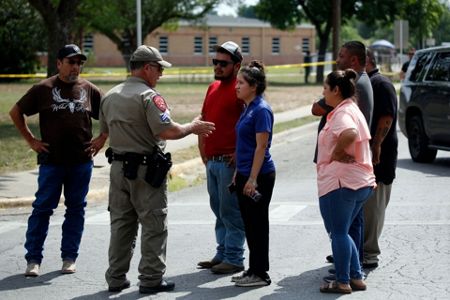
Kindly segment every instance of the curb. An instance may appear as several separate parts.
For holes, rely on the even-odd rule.
[[[205,171],[203,163],[199,157],[173,165],[170,171],[171,176],[175,176],[180,177],[188,182],[192,182],[198,178],[200,173],[203,175]],[[24,206],[31,206],[35,198],[34,193],[36,192],[32,190],[33,196],[19,197],[15,198],[13,197],[4,198],[0,197],[0,209],[23,207]],[[278,119],[276,123],[289,121],[295,118],[301,118],[307,115],[310,115],[310,107],[301,107],[301,108],[291,111],[282,112],[277,114]],[[107,199],[109,190],[109,184],[105,187],[90,189],[87,196],[88,202],[103,200]],[[172,149],[168,149],[171,151],[176,151],[182,148],[190,147],[189,143],[195,142],[198,140],[193,138],[190,141],[188,140],[178,144],[172,144]],[[274,137],[280,138],[299,127],[294,128],[288,129],[274,135]],[[304,127],[316,123],[314,122],[302,125],[300,127]],[[60,204],[63,203],[64,196],[62,195],[60,200]]]

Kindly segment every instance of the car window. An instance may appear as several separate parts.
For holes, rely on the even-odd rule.
[[[426,76],[426,80],[429,81],[442,81],[449,82],[450,80],[450,52],[446,53],[442,52],[443,53],[437,53],[433,64],[431,68],[428,72]]]
[[[430,61],[433,53],[429,52],[424,52],[426,53],[417,53],[413,58],[411,61],[410,66],[408,69],[410,72],[409,80],[414,82],[419,80],[419,79],[423,77],[423,75],[426,71],[425,67]]]

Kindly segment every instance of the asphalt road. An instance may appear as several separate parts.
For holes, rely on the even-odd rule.
[[[312,162],[317,123],[277,135],[272,150],[277,167],[277,179],[270,212],[270,254],[272,285],[258,288],[237,288],[230,281],[230,276],[213,275],[207,270],[196,270],[196,263],[200,260],[211,258],[214,253],[214,219],[209,207],[206,187],[202,185],[169,194],[169,234],[166,276],[177,284],[174,291],[151,296],[143,296],[138,293],[137,266],[140,255],[138,243],[128,276],[133,286],[119,294],[108,293],[104,275],[107,265],[107,252],[109,240],[109,223],[105,201],[95,201],[88,206],[85,230],[77,263],[78,271],[72,275],[61,275],[60,247],[61,226],[64,210],[60,207],[54,214],[45,246],[44,259],[41,270],[42,275],[36,278],[26,278],[22,275],[25,269],[24,250],[23,246],[29,207],[0,210],[0,299],[284,299],[336,299],[341,295],[324,295],[319,292],[319,286],[331,265],[325,262],[325,257],[331,250],[318,207],[315,167]],[[398,169],[386,218],[386,225],[381,239],[382,253],[379,268],[369,273],[367,278],[368,290],[347,295],[346,299],[450,299],[450,280],[448,274],[450,267],[450,202],[448,197],[450,173],[450,153],[440,152],[434,164],[417,164],[410,161],[405,138],[399,133],[400,143]]]

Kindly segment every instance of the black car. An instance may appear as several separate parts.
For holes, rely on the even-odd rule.
[[[417,51],[411,61],[408,68],[405,79],[402,83],[400,93],[400,101],[398,113],[398,118],[399,126],[404,135],[408,138],[408,142],[410,154],[413,160],[417,162],[432,162],[435,158],[438,150],[450,151],[450,47],[436,47]]]

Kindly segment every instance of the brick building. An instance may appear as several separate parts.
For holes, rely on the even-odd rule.
[[[184,21],[180,21],[178,29],[174,32],[160,27],[145,37],[144,43],[158,48],[164,57],[176,66],[201,66],[210,65],[210,59],[214,52],[213,46],[232,39],[241,46],[245,61],[256,59],[262,60],[267,65],[303,63],[303,54],[308,50],[312,53],[316,52],[315,45],[315,28],[308,24],[298,26],[294,31],[283,31],[272,28],[269,23],[259,21],[261,20],[238,17],[208,15],[204,24],[194,24]],[[123,66],[124,62],[120,53],[114,44],[107,37],[100,34],[94,34],[90,41],[95,60],[94,65],[101,67]]]

